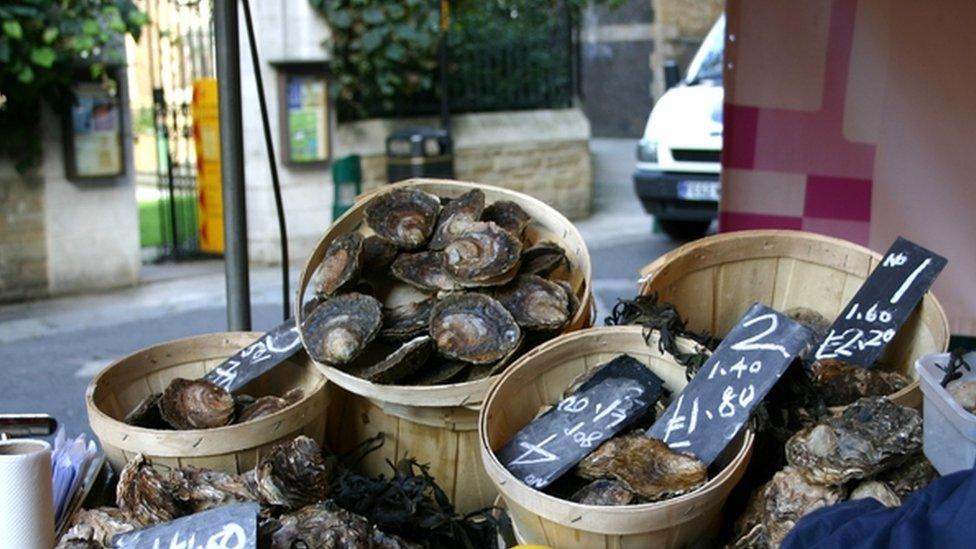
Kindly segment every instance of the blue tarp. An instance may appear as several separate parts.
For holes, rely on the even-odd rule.
[[[976,547],[976,468],[966,471],[961,471],[938,479],[924,489],[910,496],[898,508],[887,508],[872,498],[846,502],[817,510],[799,521],[782,544],[783,549],[841,547],[845,549],[916,548],[936,547],[944,549]]]

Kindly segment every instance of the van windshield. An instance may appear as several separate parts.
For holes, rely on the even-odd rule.
[[[689,85],[696,85],[704,82],[722,84],[722,78],[725,20],[723,15],[717,20],[700,47],[689,67],[685,82]]]

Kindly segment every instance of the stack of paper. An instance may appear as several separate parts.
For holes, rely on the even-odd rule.
[[[59,429],[55,437],[51,460],[52,465],[54,505],[56,530],[60,532],[68,519],[90,488],[104,460],[104,456],[100,454],[94,441],[87,440],[84,433],[73,439],[67,439],[63,429]]]

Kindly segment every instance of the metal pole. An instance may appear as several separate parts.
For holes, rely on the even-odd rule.
[[[249,330],[251,326],[247,242],[247,230],[245,202],[239,48],[238,33],[238,13],[236,0],[216,0],[214,8],[216,63],[219,97],[221,173],[223,204],[227,309],[228,326],[229,330]]]

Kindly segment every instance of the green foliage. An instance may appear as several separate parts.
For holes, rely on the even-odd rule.
[[[332,30],[333,72],[332,93],[337,102],[340,119],[359,118],[391,113],[406,114],[436,112],[436,95],[434,91],[438,67],[439,5],[438,0],[308,0],[324,15]],[[471,110],[493,105],[518,108],[512,101],[525,100],[526,78],[531,78],[532,98],[544,102],[558,93],[564,95],[569,88],[568,59],[568,40],[553,47],[554,39],[567,33],[564,6],[574,21],[578,21],[579,12],[589,4],[589,0],[451,0],[448,44],[451,60],[448,67],[453,108]],[[515,59],[516,71],[493,61],[506,57]],[[468,82],[482,82],[479,90],[457,90]],[[623,0],[593,0],[615,7]]]
[[[430,89],[433,84],[433,73],[437,65],[438,12],[435,4],[429,0],[310,0],[311,4],[324,14],[332,30],[334,84],[331,91],[336,99],[363,116],[366,112],[366,105],[379,104],[391,109],[397,95],[408,96]]]
[[[14,160],[19,171],[23,172],[37,164],[40,158],[40,126],[38,122],[41,105],[47,103],[58,111],[68,108],[72,100],[71,87],[79,67],[86,67],[93,78],[104,77],[106,65],[124,63],[124,34],[130,34],[138,39],[141,27],[148,22],[148,17],[129,0],[4,0],[0,6],[0,91],[6,98],[6,104],[0,111],[0,154]]]

